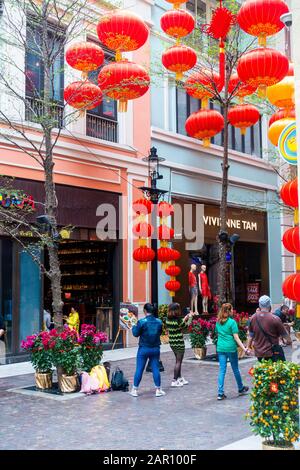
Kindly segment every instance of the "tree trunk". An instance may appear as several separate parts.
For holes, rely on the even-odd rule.
[[[224,105],[224,136],[223,151],[222,174],[222,193],[220,209],[220,231],[227,232],[227,209],[228,187],[228,173],[229,169],[228,158],[228,105],[226,102]],[[227,245],[226,241],[219,241],[219,261],[218,284],[219,301],[219,305],[227,301],[226,290],[226,277],[227,272],[226,253],[226,249]]]

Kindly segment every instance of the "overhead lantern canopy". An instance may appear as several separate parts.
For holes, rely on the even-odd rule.
[[[100,20],[97,26],[97,33],[100,40],[106,47],[116,52],[116,61],[122,60],[122,52],[128,52],[137,50],[145,44],[149,36],[149,29],[145,22],[137,15],[129,11],[123,11],[114,11],[113,13],[105,14]]]
[[[266,38],[277,33],[283,29],[284,25],[280,19],[281,15],[288,13],[289,9],[286,3],[282,0],[247,0],[241,7],[237,16],[237,21],[242,30],[251,35],[258,37],[259,45],[266,46]]]

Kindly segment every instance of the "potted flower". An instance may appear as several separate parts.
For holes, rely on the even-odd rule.
[[[29,336],[21,342],[21,348],[30,353],[30,360],[35,370],[35,377],[36,387],[40,389],[48,389],[52,387],[52,349],[55,344],[54,339],[57,331],[53,330],[49,333],[44,331],[34,335]]]
[[[103,355],[103,343],[107,342],[108,338],[106,333],[96,331],[96,326],[88,324],[83,324],[81,327],[81,333],[78,340],[79,346],[79,350],[81,365],[82,370],[89,373],[93,367],[99,365]]]
[[[60,391],[66,393],[75,392],[78,387],[78,377],[77,373],[80,363],[80,348],[78,342],[78,337],[76,331],[67,327],[65,327],[63,332],[57,335],[55,339],[55,345],[53,349],[53,364],[57,367],[58,383]]]
[[[168,332],[166,327],[166,323],[168,311],[168,305],[166,304],[161,304],[158,309],[158,315],[159,319],[162,321],[163,326],[162,328],[161,343],[165,344],[169,343],[169,339]]]
[[[239,329],[239,337],[244,345],[247,341],[248,334],[249,314],[245,312],[241,312],[241,313],[234,312],[234,316],[233,317],[237,324]],[[245,352],[238,345],[238,355],[239,359],[243,358],[245,356]]]
[[[192,320],[188,327],[188,329],[190,336],[190,340],[192,348],[193,348],[196,359],[204,359],[206,356],[206,341],[210,331],[210,322],[204,320],[200,318],[197,318]]]
[[[255,434],[260,435],[263,439],[263,450],[294,450],[294,442],[299,438],[299,417],[298,388],[300,384],[300,365],[290,362],[273,362],[269,360],[261,362],[256,366],[250,369],[249,373],[253,376],[253,389],[251,395],[251,407],[250,412],[247,416]]]

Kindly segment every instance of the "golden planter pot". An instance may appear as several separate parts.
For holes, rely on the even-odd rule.
[[[207,351],[206,347],[202,347],[204,348],[193,348],[194,354],[196,359],[201,360],[202,360],[206,357],[206,353]]]
[[[36,387],[39,389],[51,389],[52,387],[52,372],[46,373],[42,373],[36,372],[35,375],[35,379]]]
[[[273,444],[266,442],[268,441],[263,441],[262,444],[262,450],[270,450],[272,451],[277,450],[275,451],[281,450],[279,451],[295,450],[295,448],[293,444],[289,444],[289,445],[284,447],[280,446],[276,446]]]
[[[169,342],[169,336],[167,335],[162,335],[160,338],[162,344],[168,344]]]
[[[78,378],[77,374],[70,376],[64,374],[60,374],[62,375],[58,377],[58,383],[60,391],[64,393],[73,393],[77,391],[78,387]]]

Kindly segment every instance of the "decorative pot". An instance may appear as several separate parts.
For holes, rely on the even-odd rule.
[[[61,375],[58,379],[58,383],[60,391],[64,393],[73,393],[77,391],[78,389],[78,376],[77,374],[69,376],[65,374],[61,374]]]
[[[287,446],[277,446],[273,444],[272,443],[267,441],[263,441],[262,444],[262,450],[270,450],[272,451],[277,450],[275,451],[281,450],[279,451],[286,450],[295,450],[295,449],[294,445],[289,443]]]
[[[244,350],[240,347],[238,345],[238,359],[240,359],[244,358],[246,354]]]
[[[296,338],[300,341],[300,331],[296,331],[295,334]]]
[[[160,339],[162,344],[168,344],[169,342],[169,336],[167,335],[161,335]]]
[[[206,347],[201,347],[203,348],[193,348],[194,354],[196,359],[201,360],[202,360],[206,357],[206,353],[207,351]]]
[[[39,389],[51,389],[52,387],[52,372],[46,373],[42,373],[36,372],[35,375],[35,379],[36,387]]]

